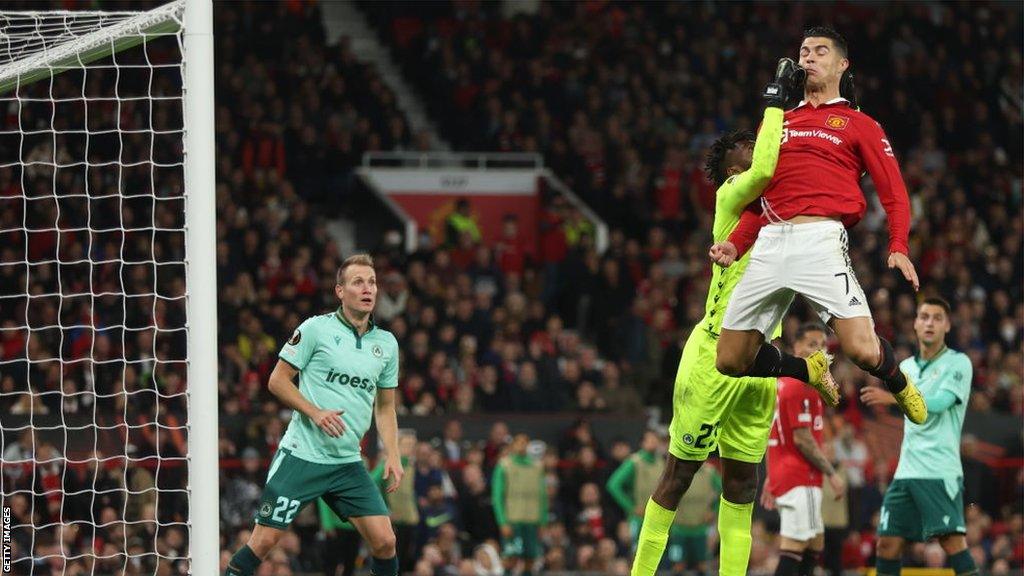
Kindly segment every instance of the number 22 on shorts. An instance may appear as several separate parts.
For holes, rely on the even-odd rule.
[[[291,522],[299,507],[300,501],[296,500],[292,500],[284,496],[279,496],[277,499],[277,507],[273,510],[272,519],[275,521],[287,524]],[[282,517],[282,512],[285,515]]]

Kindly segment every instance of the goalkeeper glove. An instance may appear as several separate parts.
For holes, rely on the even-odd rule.
[[[848,100],[851,108],[859,110],[854,82],[854,76],[851,70],[847,69],[842,75],[839,86],[840,96]]]
[[[806,77],[806,72],[795,62],[789,58],[782,58],[778,62],[774,79],[764,87],[763,96],[768,106],[785,109],[788,102],[802,91]]]

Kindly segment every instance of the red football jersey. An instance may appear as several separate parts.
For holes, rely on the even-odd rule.
[[[798,380],[790,378],[779,378],[778,383],[778,396],[775,416],[770,435],[768,447],[768,491],[777,497],[798,486],[822,486],[822,473],[807,460],[794,443],[793,436],[794,428],[810,427],[815,442],[821,445],[823,426],[823,408],[821,400],[816,391]]]
[[[865,171],[870,174],[887,217],[890,252],[907,253],[910,221],[910,204],[906,188],[891,145],[880,125],[868,115],[851,108],[845,99],[836,99],[816,107],[804,103],[785,113],[783,136],[776,170],[760,201],[751,203],[730,238],[742,256],[753,244],[761,226],[771,221],[787,220],[799,215],[836,217],[848,228],[860,221],[866,210],[866,200],[860,187],[860,178]]]

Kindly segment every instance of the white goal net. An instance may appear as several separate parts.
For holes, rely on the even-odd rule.
[[[186,120],[184,0],[143,12],[0,12],[0,491],[5,518],[2,574],[169,574],[206,573],[189,565],[195,518],[190,516],[192,442],[189,332],[202,325],[190,320],[193,272],[186,270],[193,244],[186,239],[191,189],[186,182]]]

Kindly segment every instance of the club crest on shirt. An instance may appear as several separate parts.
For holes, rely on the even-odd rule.
[[[383,352],[382,348],[378,345],[377,346],[376,344],[372,347],[371,352],[375,357],[380,358],[383,356]]]
[[[260,517],[269,517],[272,511],[273,507],[270,502],[264,502],[260,508],[259,513]]]
[[[837,130],[843,130],[847,127],[849,120],[847,117],[831,114],[827,118],[825,124],[830,128]]]
[[[296,329],[291,338],[288,342],[289,345],[294,346],[300,343],[301,338],[301,334],[300,330]]]

